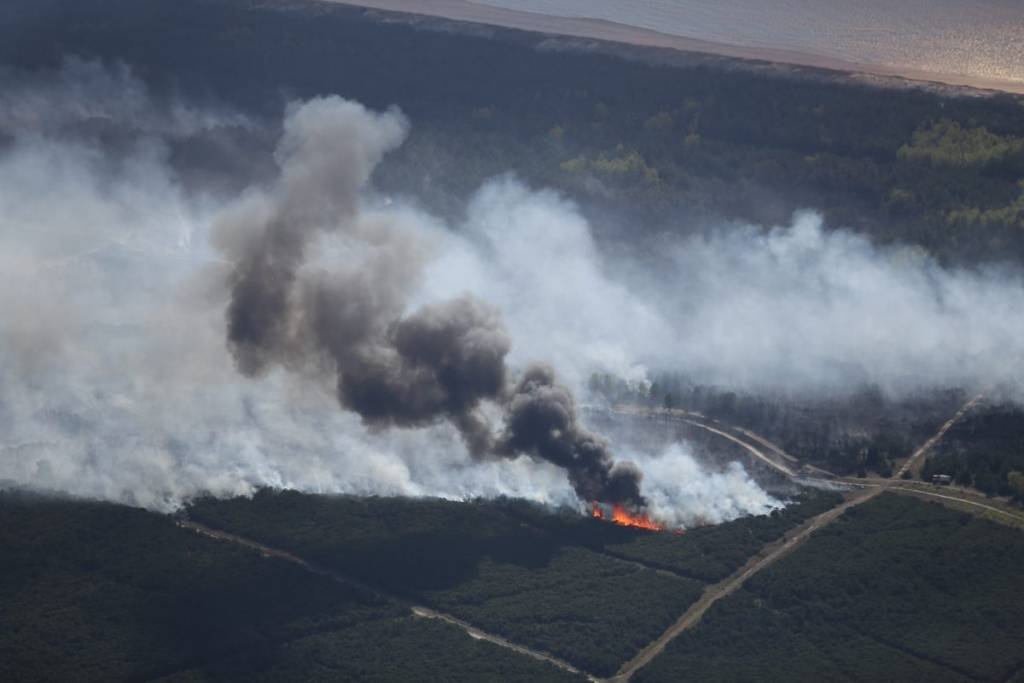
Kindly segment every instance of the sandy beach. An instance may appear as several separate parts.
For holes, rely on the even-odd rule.
[[[1024,83],[999,79],[990,79],[912,69],[899,69],[872,64],[850,62],[825,56],[790,50],[741,46],[684,37],[601,20],[581,18],[567,18],[481,5],[467,0],[322,0],[329,2],[372,9],[399,12],[568,37],[607,41],[647,47],[662,48],[736,58],[819,68],[842,72],[904,79],[1024,94]]]

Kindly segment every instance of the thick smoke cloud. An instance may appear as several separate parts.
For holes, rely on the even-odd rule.
[[[522,453],[538,456],[567,470],[574,488],[582,500],[630,503],[636,505],[644,505],[639,489],[640,473],[631,463],[613,463],[606,441],[582,428],[578,421],[574,397],[567,389],[556,382],[553,370],[548,366],[534,365],[526,370],[520,378],[508,402],[506,413],[505,431],[498,450],[510,456]]]
[[[567,388],[558,384],[551,368],[528,368],[509,395],[506,385],[506,359],[512,344],[496,309],[466,294],[406,313],[407,302],[418,284],[425,264],[418,234],[401,229],[387,213],[364,213],[360,202],[373,172],[385,154],[403,142],[408,124],[396,111],[375,115],[356,103],[330,96],[294,106],[286,117],[283,138],[276,154],[282,173],[274,188],[249,197],[223,220],[225,255],[234,263],[227,319],[228,340],[239,370],[249,376],[260,375],[273,363],[297,370],[314,364],[334,370],[339,403],[372,426],[424,427],[445,419],[458,429],[473,456],[502,455],[511,459],[523,454],[563,467],[580,499],[644,507],[638,469],[614,463],[607,444],[578,426],[575,400]],[[358,253],[339,270],[306,272],[307,255],[322,234]],[[506,406],[505,433],[496,449],[491,425],[484,413],[484,402]]]
[[[1019,266],[944,267],[917,247],[875,245],[865,237],[842,230],[826,231],[818,214],[802,211],[785,227],[729,226],[659,244],[659,266],[610,257],[599,249],[577,207],[551,192],[534,192],[505,177],[489,183],[473,198],[468,222],[460,229],[472,246],[455,240],[431,267],[426,283],[435,297],[468,286],[499,306],[517,342],[510,357],[514,365],[540,354],[559,368],[571,388],[581,390],[592,372],[607,372],[640,382],[651,369],[681,372],[698,382],[734,388],[791,392],[821,396],[854,391],[873,383],[893,396],[954,386],[976,391],[1006,384],[1009,395],[1024,399],[1024,309],[1024,274]]]
[[[994,265],[971,268],[945,268],[917,247],[879,247],[865,237],[844,231],[825,232],[819,215],[806,211],[794,217],[793,225],[769,230],[742,228],[688,241],[674,248],[675,275],[671,286],[693,292],[693,297],[668,297],[663,313],[675,320],[687,319],[687,327],[677,326],[677,347],[692,375],[735,386],[782,388],[820,394],[876,384],[894,395],[951,386],[981,391],[1005,382],[1018,400],[1024,396],[1020,370],[1024,367],[1024,276],[1019,266]]]
[[[279,180],[230,198],[183,183],[168,143],[250,123],[235,114],[154,100],[129,72],[81,62],[55,74],[0,76],[0,312],[0,479],[167,510],[204,491],[226,496],[274,485],[313,492],[462,497],[510,495],[558,505],[577,501],[576,491],[565,470],[551,461],[602,451],[574,411],[591,372],[610,372],[641,382],[647,368],[682,370],[701,381],[733,386],[769,386],[823,394],[872,381],[894,392],[956,384],[974,388],[1004,381],[1021,398],[1024,280],[1018,268],[946,269],[915,249],[880,247],[844,231],[825,232],[813,213],[776,228],[734,227],[663,244],[668,269],[616,259],[599,247],[576,206],[552,192],[531,190],[513,178],[498,178],[475,193],[464,221],[450,227],[393,197],[374,196],[370,169],[377,153],[398,143],[406,128],[397,112],[366,116],[392,133],[365,150],[360,174],[344,176],[352,193],[335,192],[329,159],[313,157],[287,175],[307,132],[296,120],[277,156]],[[636,446],[607,431],[611,451],[626,455],[644,475],[644,496],[653,515],[669,523],[717,522],[779,506],[740,466],[701,465],[686,447]],[[256,283],[258,291],[286,293],[264,336],[238,333],[238,343],[224,342],[236,286],[274,243],[296,236],[304,244],[291,266],[271,262],[274,280]],[[388,393],[414,387],[424,401],[397,413],[378,410],[375,394],[354,395],[359,368]],[[614,490],[616,468],[598,469],[595,486]],[[531,362],[540,359],[558,369],[559,390]],[[501,338],[511,344],[497,366],[479,348],[498,349]],[[470,453],[526,452],[532,457],[472,457]],[[270,239],[283,219],[303,222]],[[324,151],[355,141],[321,140]],[[462,414],[490,427],[456,424]],[[387,429],[398,424],[426,424],[416,429]],[[564,434],[575,435],[576,448],[566,448]],[[487,437],[467,446],[467,433]],[[338,409],[339,400],[364,415]],[[505,372],[489,375],[477,363]],[[532,393],[541,403],[516,400]]]
[[[470,464],[456,436],[444,424],[416,431],[367,432],[350,414],[338,410],[333,391],[271,368],[257,381],[239,377],[224,341],[224,313],[231,299],[224,285],[231,271],[210,247],[210,227],[225,213],[222,200],[185,191],[170,164],[161,122],[120,109],[137,100],[127,96],[110,100],[106,116],[128,142],[110,147],[91,130],[81,134],[71,106],[58,127],[24,116],[0,133],[0,219],[0,390],[0,484],[30,485],[168,511],[196,494],[242,495],[264,485],[308,491],[463,498],[508,495],[554,504],[567,504],[575,498],[560,469],[520,459]],[[57,108],[71,96],[55,84],[71,80],[68,71],[36,78],[38,91],[0,88],[0,102],[29,92],[37,106]],[[90,65],[115,92],[123,71]],[[234,125],[234,116],[221,120],[206,112],[203,119],[212,127]],[[138,81],[130,77],[122,84],[131,92],[146,92]]]

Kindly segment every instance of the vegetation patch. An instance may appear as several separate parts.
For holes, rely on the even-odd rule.
[[[0,492],[0,679],[7,681],[228,680],[372,680],[387,681],[574,680],[572,676],[550,665],[469,637],[455,626],[411,618],[405,606],[309,572],[305,568],[178,527],[171,518],[128,507]]]
[[[717,582],[740,568],[765,545],[779,539],[788,531],[807,519],[834,507],[842,502],[842,497],[836,492],[805,490],[791,505],[767,515],[745,517],[719,525],[695,528],[682,533],[645,533],[622,528],[569,514],[556,515],[523,501],[506,501],[511,513],[547,530],[567,543],[579,543],[603,552],[709,583]]]
[[[1024,506],[1024,412],[1016,404],[985,404],[974,409],[949,430],[922,468],[921,479],[931,482],[935,476],[950,476],[955,484],[976,488],[986,494],[1009,497]]]
[[[849,510],[838,521],[816,533],[802,548],[753,577],[742,590],[715,605],[697,626],[683,634],[634,679],[645,683],[683,680],[734,681],[753,679],[807,681],[833,680],[1006,681],[1024,665],[1024,584],[1018,571],[1024,559],[1024,538],[1019,531],[909,497],[884,494],[873,501]]]
[[[51,66],[68,54],[127,62],[156,84],[203,99],[215,92],[218,100],[276,120],[286,99],[336,93],[380,109],[397,103],[415,124],[408,144],[380,168],[379,185],[384,191],[414,194],[440,213],[458,215],[462,202],[486,180],[513,169],[529,183],[554,188],[583,203],[599,230],[609,221],[628,227],[631,248],[647,243],[655,256],[664,230],[679,232],[733,219],[771,225],[787,223],[796,209],[820,208],[829,227],[848,227],[880,241],[918,244],[944,260],[962,262],[1024,257],[1019,181],[1024,180],[1024,120],[1017,96],[956,97],[913,89],[878,89],[800,68],[769,74],[734,61],[680,54],[668,65],[664,53],[626,47],[632,60],[614,56],[615,48],[587,51],[550,49],[551,37],[490,27],[484,35],[451,22],[382,20],[379,13],[317,1],[205,0],[8,0],[2,8],[9,20],[0,24],[0,61],[19,67]]]
[[[467,503],[427,500],[311,496],[298,493],[263,491],[250,500],[200,501],[189,512],[196,520],[285,549],[401,596],[467,620],[475,626],[556,655],[594,674],[609,675],[665,629],[698,597],[703,587],[698,581],[658,573],[650,569],[593,552],[582,535],[560,535],[506,513],[498,503]],[[606,528],[627,540],[646,533],[583,519],[589,528]]]

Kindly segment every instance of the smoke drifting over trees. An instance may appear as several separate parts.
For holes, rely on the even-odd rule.
[[[382,156],[402,142],[408,124],[396,111],[375,116],[359,105],[332,96],[293,107],[286,117],[283,136],[276,155],[282,173],[274,189],[249,197],[223,220],[225,253],[234,264],[227,320],[228,340],[239,370],[250,376],[262,373],[272,361],[294,369],[313,363],[335,373],[338,402],[373,426],[423,427],[447,418],[460,432],[470,453],[477,457],[498,454],[513,458],[524,454],[546,460],[564,469],[580,499],[644,506],[636,467],[614,464],[606,443],[578,425],[575,401],[568,389],[558,384],[550,367],[530,366],[511,392],[506,386],[506,358],[512,344],[496,309],[468,295],[423,307],[406,315],[407,301],[421,278],[425,258],[416,234],[401,229],[387,213],[363,214],[359,199]],[[361,255],[339,270],[305,272],[306,256],[320,234],[337,240],[339,247]],[[508,407],[500,446],[495,448],[493,430],[481,407],[485,400]]]
[[[470,199],[465,216],[444,223],[403,199],[374,193],[373,167],[407,135],[408,124],[397,110],[376,114],[333,97],[290,108],[270,171],[211,185],[186,179],[192,168],[179,150],[190,142],[233,158],[240,130],[275,140],[277,130],[237,114],[154,100],[126,69],[73,61],[60,72],[0,75],[0,333],[0,479],[168,510],[196,493],[243,494],[265,485],[323,492],[469,497],[511,495],[549,503],[572,503],[579,497],[646,501],[651,512],[667,524],[686,525],[764,512],[778,505],[738,464],[721,469],[699,465],[683,444],[657,451],[622,446],[622,434],[592,435],[576,410],[590,372],[606,372],[642,383],[647,367],[686,373],[698,381],[728,386],[783,388],[815,396],[876,382],[886,392],[957,385],[972,389],[1006,381],[1018,401],[1024,348],[1024,280],[1018,267],[947,269],[919,250],[881,247],[847,231],[826,232],[812,212],[774,229],[737,225],[665,240],[658,264],[632,262],[599,246],[576,205],[506,176],[487,183]],[[612,451],[636,465],[613,464]],[[256,145],[244,158],[268,156]]]

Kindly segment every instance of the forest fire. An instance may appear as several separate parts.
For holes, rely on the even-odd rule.
[[[611,515],[607,513],[604,506],[597,502],[593,502],[591,513],[592,517],[624,526],[637,528],[654,531],[662,531],[664,526],[653,521],[645,514],[632,514],[626,510],[624,506],[618,504],[611,506]]]

